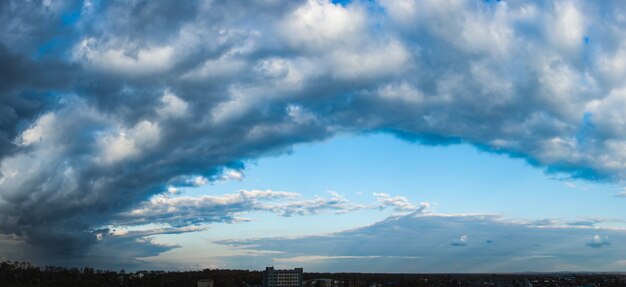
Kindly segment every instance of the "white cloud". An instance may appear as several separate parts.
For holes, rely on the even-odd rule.
[[[129,75],[141,75],[152,74],[166,71],[173,66],[174,50],[171,46],[161,46],[137,48],[135,44],[120,44],[118,45],[100,42],[96,39],[92,38],[83,39],[74,49],[73,54],[74,59],[96,69],[121,73]]]
[[[162,104],[162,107],[158,108],[157,111],[158,114],[163,117],[180,117],[184,116],[187,111],[188,107],[188,103],[183,100],[170,92],[170,91],[166,90],[161,100]]]
[[[424,99],[424,95],[412,85],[404,82],[397,84],[398,83],[390,84],[386,85],[378,89],[378,95],[382,98],[392,101],[397,100],[403,101],[409,104],[420,104]]]
[[[167,192],[171,194],[177,194],[181,192],[181,190],[180,189],[173,186],[168,186],[167,188]]]
[[[401,43],[395,42],[384,44],[378,47],[371,47],[367,50],[354,49],[350,50],[337,50],[330,55],[331,69],[333,75],[341,79],[348,79],[371,78],[401,74],[405,72],[411,64],[410,57],[410,53],[405,49]]]
[[[46,137],[52,136],[51,133],[53,132],[52,126],[55,119],[55,114],[49,113],[40,117],[37,121],[35,125],[26,130],[22,133],[21,138],[20,144],[25,145],[33,144],[42,140]]]
[[[409,24],[416,19],[418,5],[417,1],[413,0],[382,0],[380,2],[390,16],[390,18],[405,25]]]
[[[136,156],[158,143],[160,136],[160,130],[157,124],[147,121],[142,121],[134,127],[130,129],[126,129],[122,128],[120,131],[110,132],[103,132],[98,139],[98,143],[102,149],[102,153],[100,157],[102,162],[109,164]]]
[[[327,212],[343,213],[365,208],[368,206],[353,203],[336,193],[331,193],[331,198],[317,197],[313,199],[302,199],[300,194],[290,192],[266,190],[241,190],[237,193],[220,196],[200,196],[196,197],[159,195],[153,197],[135,209],[117,215],[114,225],[121,226],[134,226],[152,224],[164,224],[176,227],[192,226],[217,222],[235,222],[240,219],[239,215],[246,212],[263,211],[271,212],[282,216],[309,215]],[[177,194],[178,190],[171,189],[170,193]]]
[[[241,181],[244,179],[244,175],[243,171],[239,170],[235,170],[229,169],[231,170],[226,170],[221,177],[222,180],[232,180]]]
[[[335,49],[339,46],[350,46],[360,42],[357,40],[365,34],[366,17],[362,10],[354,4],[346,7],[323,0],[308,0],[306,3],[294,10],[293,13],[287,16],[281,25],[283,30],[282,33],[289,43],[300,49],[317,51],[328,49]]]
[[[201,186],[205,185],[209,183],[209,180],[206,178],[202,176],[196,176],[191,179],[191,184],[194,186]]]
[[[375,198],[378,203],[377,208],[383,209],[389,207],[395,211],[402,212],[413,212],[415,213],[420,212],[424,212],[431,204],[424,202],[422,202],[416,205],[410,202],[406,197],[402,196],[392,196],[388,194],[384,193],[373,193]]]
[[[554,44],[568,50],[577,50],[583,43],[583,38],[585,31],[585,26],[583,14],[575,4],[571,1],[562,1],[554,3],[555,11],[555,17],[554,22],[547,26],[549,30],[550,39],[552,40]]]

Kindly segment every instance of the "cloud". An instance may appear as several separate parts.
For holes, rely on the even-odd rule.
[[[240,181],[244,179],[244,174],[242,171],[238,170],[226,170],[221,178],[221,180],[235,180]]]
[[[422,212],[430,206],[430,204],[425,202],[420,202],[417,206],[411,203],[406,197],[402,196],[391,196],[385,193],[373,193],[374,197],[376,197],[376,201],[378,202],[378,208],[383,209],[389,207],[395,211],[402,212],[413,212],[418,213]]]
[[[298,195],[294,193],[266,190],[267,191],[255,190],[242,190],[238,193],[225,195],[223,196],[207,196],[195,197],[179,196],[175,197],[161,196],[156,196],[139,206],[129,211],[118,214],[112,222],[113,225],[124,226],[132,226],[153,224],[166,224],[176,227],[182,227],[206,223],[219,222],[233,222],[238,220],[236,214],[243,212],[261,209],[259,201],[286,198],[292,198]]]
[[[371,225],[335,233],[293,238],[267,238],[222,240],[218,243],[244,250],[253,250],[261,252],[273,252],[258,256],[254,260],[281,264],[285,262],[297,262],[309,270],[324,270],[374,272],[519,272],[530,271],[586,271],[619,270],[619,266],[616,262],[623,259],[622,254],[626,249],[626,245],[619,243],[626,239],[626,230],[620,229],[578,226],[574,227],[562,224],[537,226],[534,222],[506,219],[499,216],[489,215],[427,214],[418,215],[410,214],[391,217]],[[367,258],[366,262],[351,260],[349,265],[344,261],[348,258]],[[225,263],[232,258],[223,258]],[[612,237],[612,244],[607,240]]]
[[[608,239],[608,236],[602,237],[599,235],[594,235],[591,240],[591,241],[587,243],[587,246],[594,248],[599,248],[599,247],[611,245],[611,244]]]
[[[349,201],[338,193],[330,192],[331,196],[330,198],[325,198],[317,196],[315,199],[309,200],[295,201],[279,205],[269,205],[265,207],[273,212],[280,214],[284,216],[301,215],[317,214],[327,210],[333,210],[337,215],[351,211],[367,208],[367,206],[365,205],[353,203]]]
[[[379,204],[358,204],[350,201],[336,192],[329,192],[330,197],[323,197],[317,196],[312,199],[303,199],[300,194],[292,192],[265,190],[240,190],[239,192],[220,196],[198,196],[194,197],[177,195],[178,191],[169,189],[170,195],[158,195],[140,204],[134,209],[116,214],[110,221],[111,226],[128,227],[158,224],[180,228],[190,227],[219,222],[235,222],[247,220],[238,216],[244,213],[262,211],[274,213],[284,217],[312,215],[328,212],[339,214],[365,209],[383,209]],[[423,210],[411,205],[411,208],[405,207],[399,211],[418,213]]]
[[[327,211],[333,211],[337,213],[343,213],[364,208],[367,206],[353,203],[335,193],[329,198],[318,197],[309,200],[300,198],[299,193],[265,190],[241,190],[237,193],[220,196],[202,196],[196,197],[180,196],[172,197],[164,195],[156,196],[133,209],[116,215],[110,223],[116,226],[132,226],[154,224],[165,224],[176,227],[185,227],[217,222],[234,222],[242,220],[236,216],[244,212],[265,211],[275,213],[282,216],[305,215],[317,214]]]
[[[458,238],[459,239],[454,239],[450,245],[455,246],[466,246],[468,243],[468,237],[467,235],[463,235]]]
[[[575,221],[568,222],[565,224],[572,226],[595,226],[596,224],[605,222],[610,223],[623,222],[623,220],[615,218],[604,218],[592,217],[588,217]]]
[[[26,123],[36,120],[46,110],[54,107],[56,99],[55,94],[50,94],[49,90],[63,90],[70,89],[73,74],[78,67],[72,65],[56,59],[48,59],[35,61],[26,56],[12,50],[0,42],[0,59],[4,64],[0,71],[0,159],[17,151],[16,140]],[[54,70],[56,73],[47,73],[48,70]]]
[[[145,259],[181,247],[180,245],[160,242],[156,239],[156,235],[177,234],[202,231],[206,228],[199,227],[189,227],[185,228],[156,228],[130,231],[126,230],[100,230],[96,231],[99,241],[82,256],[78,257],[48,257],[44,246],[32,246],[16,235],[0,239],[0,247],[8,260],[14,260],[36,262],[40,264],[75,266],[91,266],[91,267],[111,270],[124,269],[130,270],[157,269],[161,267]]]
[[[75,256],[100,243],[94,231],[141,207],[150,199],[178,187],[208,183],[226,177],[237,179],[229,170],[244,170],[248,160],[288,151],[296,143],[321,141],[345,133],[386,132],[407,140],[429,145],[465,143],[487,151],[524,159],[536,167],[568,177],[619,182],[626,178],[624,122],[626,59],[623,25],[624,5],[564,0],[555,3],[505,1],[440,3],[436,1],[354,1],[343,6],[322,0],[298,1],[148,1],[108,1],[77,3],[8,0],[0,4],[0,119],[0,234],[14,234],[57,255]],[[337,197],[270,207],[280,214],[314,214],[319,210],[343,211],[354,207]],[[407,211],[414,206],[397,198],[385,198],[380,204]]]

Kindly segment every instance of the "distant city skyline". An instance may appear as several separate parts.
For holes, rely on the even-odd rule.
[[[0,6],[0,260],[22,260],[36,264],[136,270],[262,269],[265,265],[283,269],[302,267],[311,272],[428,272],[625,271],[626,263],[626,73],[626,5],[618,1],[480,1],[384,0],[122,1],[5,0]]]

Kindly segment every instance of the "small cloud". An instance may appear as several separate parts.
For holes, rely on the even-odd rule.
[[[452,241],[451,246],[466,246],[468,242],[468,236],[466,235],[462,235],[461,237]]]
[[[192,183],[193,186],[201,186],[205,185],[209,183],[209,180],[206,178],[202,176],[197,176],[193,178],[191,183]]]
[[[401,212],[416,212],[418,213],[423,212],[431,205],[426,202],[421,202],[416,205],[410,202],[406,197],[402,196],[392,196],[388,194],[384,193],[374,193],[373,194],[378,204],[377,207],[382,210],[388,207],[392,207],[394,211]]]
[[[603,246],[607,246],[611,245],[608,239],[608,236],[601,237],[600,235],[596,235],[592,237],[591,241],[586,244],[588,246],[594,248],[598,248]]]
[[[178,194],[182,192],[182,190],[173,186],[168,186],[167,191],[168,193],[173,194]]]
[[[226,170],[221,177],[220,180],[224,181],[231,180],[241,181],[244,179],[244,175],[242,171],[238,170]]]

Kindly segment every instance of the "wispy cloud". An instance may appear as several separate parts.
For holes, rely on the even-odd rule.
[[[384,193],[372,193],[376,199],[379,208],[382,209],[389,207],[396,211],[401,212],[422,212],[430,207],[430,203],[422,202],[416,205],[410,202],[406,197],[402,196],[392,196],[388,194]]]
[[[626,230],[585,226],[572,227],[565,224],[538,225],[534,222],[505,219],[499,216],[486,215],[425,214],[416,216],[411,214],[391,217],[372,225],[331,234],[293,238],[269,238],[224,240],[216,242],[245,250],[250,247],[256,250],[281,252],[261,257],[267,262],[297,262],[305,267],[317,270],[396,272],[480,272],[544,271],[586,271],[619,270],[618,260],[622,260],[626,245],[621,243],[626,239]],[[348,258],[368,258],[366,265],[353,260],[347,265],[342,261]]]
[[[336,193],[332,193],[330,198],[318,197],[311,199],[303,199],[299,193],[268,190],[241,190],[237,193],[220,196],[200,196],[196,197],[182,196],[173,197],[160,195],[154,197],[132,210],[118,214],[112,222],[113,225],[126,226],[132,226],[152,224],[166,224],[177,227],[191,226],[219,222],[234,222],[243,220],[237,216],[245,212],[264,211],[271,212],[281,216],[310,215],[331,211],[337,213],[343,213],[360,209],[369,208],[369,206],[353,203]]]
[[[393,199],[400,198],[401,208],[392,203],[380,204],[380,197],[377,198],[378,203],[366,204],[358,204],[351,201],[336,192],[329,192],[330,197],[323,197],[317,196],[312,199],[303,198],[300,194],[293,192],[266,190],[240,190],[239,192],[220,196],[199,196],[195,197],[183,196],[158,195],[143,203],[136,208],[116,215],[110,223],[114,226],[128,227],[145,225],[164,224],[178,228],[221,222],[229,222],[246,221],[240,214],[259,211],[271,212],[284,217],[312,215],[328,212],[339,214],[366,209],[384,209],[389,207],[396,211],[419,213],[424,211],[428,204],[424,202],[414,206],[404,197],[393,197],[385,193],[384,198]]]

